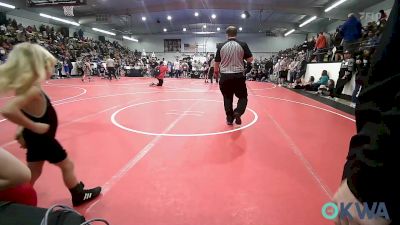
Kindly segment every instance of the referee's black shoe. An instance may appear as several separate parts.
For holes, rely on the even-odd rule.
[[[233,125],[234,118],[231,116],[227,116],[226,121],[227,125]]]
[[[235,122],[237,125],[241,125],[242,123],[241,119],[241,115],[238,113],[234,113],[234,116]]]

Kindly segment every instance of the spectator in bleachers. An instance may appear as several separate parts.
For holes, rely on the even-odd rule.
[[[62,62],[58,61],[56,67],[56,68],[58,72],[58,78],[62,78],[62,70],[63,66]]]
[[[299,57],[299,63],[297,65],[297,75],[296,79],[301,79],[305,75],[307,67],[307,62],[305,58],[305,55],[304,54],[300,54]]]
[[[285,84],[285,81],[287,81],[288,72],[289,62],[290,64],[288,57],[285,55],[281,60],[279,63],[279,76],[278,85],[281,86]]]
[[[327,33],[328,32],[323,32],[323,34],[326,40],[327,46],[327,48],[330,48],[332,44],[332,41],[331,34]]]
[[[70,77],[69,66],[67,60],[68,59],[64,59],[63,63],[64,71],[67,77]]]
[[[328,72],[325,70],[323,70],[320,78],[317,82],[310,84],[306,85],[305,88],[308,91],[318,91],[319,87],[322,85],[326,86],[328,82],[329,78]]]
[[[335,93],[336,97],[340,97],[344,88],[345,85],[351,80],[354,70],[354,60],[350,51],[346,50],[344,53],[344,59],[341,65],[341,67],[339,73],[338,79],[336,83],[336,88]]]
[[[357,72],[355,82],[355,88],[352,95],[352,103],[353,108],[357,104],[359,103],[358,98],[359,95],[362,89],[365,85],[367,81],[367,78],[370,66],[370,56],[368,51],[364,51],[362,55],[357,57],[356,63],[355,67]]]
[[[352,13],[348,15],[348,20],[342,25],[341,30],[340,30],[343,37],[343,46],[345,51],[348,50],[348,51],[352,52],[357,48],[357,44],[359,40],[361,37],[362,26],[360,20],[355,16],[356,15]]]
[[[304,84],[303,84],[301,79],[297,79],[294,84],[293,87],[295,89],[303,89],[306,87],[304,86],[311,85],[313,84],[315,80],[314,76],[310,76],[309,81]]]
[[[215,60],[213,55],[211,55],[209,60],[208,63],[208,74],[205,76],[207,76],[209,80],[210,78],[211,83],[213,83],[214,72]],[[218,77],[216,77],[216,83],[218,83]]]
[[[324,54],[326,50],[327,46],[327,41],[323,33],[324,32],[320,32],[316,41],[315,48],[316,52],[315,53],[317,56],[317,62],[323,62]]]
[[[66,61],[68,65],[68,73],[70,77],[72,75],[73,65],[71,59],[67,57],[66,60]]]
[[[268,74],[267,70],[264,69],[260,72],[263,72],[261,74],[260,81],[263,82],[267,82],[267,81],[269,77],[269,72]]]
[[[265,66],[265,70],[267,74],[268,75],[272,73],[273,71],[273,59],[270,59],[266,61]]]
[[[292,59],[290,64],[289,65],[289,82],[292,83],[294,82],[297,76],[296,73],[297,70],[296,69],[299,62],[297,59]]]
[[[82,40],[84,35],[84,33],[82,29],[79,29],[78,34],[80,40]]]
[[[323,96],[329,96],[333,98],[334,96],[334,91],[335,83],[333,79],[329,79],[327,83],[327,85],[320,85],[318,89],[318,94],[322,95]]]
[[[317,56],[316,55],[312,55],[310,59],[310,62],[315,63],[319,62],[317,60]]]
[[[380,10],[379,13],[380,13],[379,18],[379,22],[380,22],[384,21],[382,20],[387,21],[387,17],[388,17],[384,10]]]
[[[333,47],[335,48],[334,55],[334,61],[340,61],[340,56],[341,56],[343,52],[343,48],[341,44],[342,44],[343,37],[342,36],[339,28],[338,27],[333,35],[332,42]]]
[[[308,47],[309,47],[307,40],[306,42],[305,40],[301,46],[301,50],[304,52],[307,52],[308,51]]]
[[[250,72],[246,73],[246,80],[250,81],[254,81],[256,76],[256,71],[253,67]]]
[[[180,75],[180,64],[179,59],[176,59],[176,63],[175,61],[173,65],[173,70],[176,78],[178,78]],[[210,64],[210,61],[209,62]]]
[[[14,18],[11,22],[11,27],[12,27],[16,30],[18,27],[18,25],[15,19]]]
[[[374,48],[378,45],[379,41],[379,39],[375,32],[373,30],[369,30],[371,31],[368,31],[367,37],[366,37],[361,46],[364,49],[369,49]]]

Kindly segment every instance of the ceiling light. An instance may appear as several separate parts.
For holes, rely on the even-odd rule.
[[[347,1],[348,0],[342,0],[338,1],[333,4],[324,10],[326,12],[328,12],[335,8],[343,3]]]
[[[111,32],[96,28],[92,28],[92,30],[107,34],[115,36],[116,34]]]
[[[213,34],[216,32],[206,31],[202,31],[200,32],[192,32],[195,34],[205,34],[203,35],[209,34]]]
[[[318,16],[314,16],[312,17],[301,24],[300,23],[299,27],[302,27],[308,24],[318,18],[316,17]]]
[[[250,17],[250,13],[248,11],[244,11],[241,15],[242,20],[243,19],[246,19]]]
[[[167,20],[171,20],[173,18],[171,16],[167,16]]]
[[[242,31],[244,29],[241,27],[239,27],[239,31]]]
[[[185,28],[183,28],[183,31],[186,32],[188,30]]]
[[[124,39],[136,42],[138,42],[138,40],[134,38],[126,37],[128,36],[123,36]]]
[[[216,19],[216,15],[214,14],[213,13],[211,17],[213,18],[211,19]]]
[[[142,19],[142,21],[146,21],[146,17],[143,16]]]
[[[285,37],[293,33],[294,31],[295,33],[295,29],[293,29],[284,34]]]
[[[198,11],[197,13],[196,11],[194,14],[195,17],[198,17],[199,15]]]
[[[165,32],[167,32],[167,29],[165,28],[162,30]]]
[[[220,27],[217,27],[217,31],[220,31]]]
[[[61,22],[69,24],[76,26],[80,26],[80,24],[76,22],[67,20],[52,16],[46,14],[40,13],[39,15],[43,17],[55,20]]]
[[[13,5],[8,4],[0,2],[0,6],[2,6],[8,8],[14,9],[17,8]]]
[[[207,27],[207,25],[203,25],[203,28],[206,29]]]

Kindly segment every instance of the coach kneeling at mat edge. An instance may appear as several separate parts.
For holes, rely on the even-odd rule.
[[[218,76],[218,72],[221,75],[219,85],[224,98],[224,108],[225,108],[227,124],[232,126],[234,119],[236,124],[241,125],[241,116],[245,112],[248,101],[247,96],[248,96],[247,92],[244,61],[245,59],[250,66],[253,59],[252,54],[247,44],[247,43],[236,40],[237,32],[237,28],[233,26],[229,26],[226,30],[228,40],[217,47],[217,51],[215,59],[214,72],[214,77]],[[236,109],[233,111],[233,97],[234,95],[239,98]],[[251,69],[249,65],[246,70]]]

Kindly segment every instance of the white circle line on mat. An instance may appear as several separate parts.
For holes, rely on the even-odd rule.
[[[216,100],[198,99],[166,99],[164,100],[157,100],[144,102],[131,105],[122,108],[113,113],[111,117],[111,120],[114,125],[124,130],[145,135],[155,136],[178,137],[198,137],[205,136],[220,135],[234,132],[245,129],[253,125],[257,122],[258,118],[258,114],[253,110],[249,108],[247,108],[254,116],[254,117],[253,121],[246,125],[230,130],[223,131],[219,132],[201,133],[195,134],[175,134],[159,133],[147,132],[129,128],[124,126],[117,122],[116,118],[117,114],[126,109],[129,108],[137,106],[142,105],[159,102],[178,101],[200,101],[223,102],[221,101]]]
[[[76,87],[72,87],[70,88],[74,88],[82,90],[82,92],[77,95],[69,97],[66,98],[53,101],[53,103],[55,103],[68,100],[79,97],[87,93],[87,90],[84,88]]]

